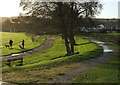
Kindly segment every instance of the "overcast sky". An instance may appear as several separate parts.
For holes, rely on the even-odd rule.
[[[0,17],[5,17],[18,16],[21,11],[23,11],[19,8],[19,4],[20,0],[1,0],[0,3]],[[98,14],[100,15],[95,17],[99,18],[118,18],[118,1],[120,1],[120,0],[99,0],[103,5],[103,9],[102,9],[101,14]]]

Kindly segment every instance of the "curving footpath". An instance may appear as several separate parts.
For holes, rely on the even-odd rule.
[[[13,57],[11,56],[15,57],[14,56],[18,57],[25,56],[33,54],[40,52],[42,52],[52,47],[53,44],[56,37],[57,36],[53,35],[51,36],[47,39],[45,43],[44,43],[38,47],[34,49],[24,52],[13,54],[5,56],[2,56],[3,61],[5,59],[9,59]]]
[[[53,44],[56,37],[57,36],[53,35],[51,36],[47,39],[45,43],[44,43],[38,47],[36,48],[25,52],[14,54],[9,55],[0,57],[1,60],[11,59],[12,57],[12,56],[16,56],[17,58],[23,56],[25,56],[33,54],[40,52],[42,52],[52,47]],[[0,85],[16,85],[18,84],[7,83],[9,82],[4,82],[0,81]],[[14,58],[15,58],[16,57],[14,57]],[[0,77],[1,77],[1,76],[0,75]]]
[[[93,42],[97,44],[102,47],[103,51],[103,54],[101,56],[87,60],[83,61],[81,65],[76,68],[75,68],[64,73],[64,75],[58,75],[54,78],[53,79],[51,83],[68,83],[77,76],[83,72],[85,72],[85,71],[94,67],[96,67],[106,62],[112,58],[113,57],[117,56],[117,52],[113,49],[107,45],[103,42],[93,39],[87,38],[89,37],[83,37],[91,41],[92,42]],[[48,38],[46,42],[37,48],[23,53],[18,53],[23,56],[24,54],[24,56],[33,54],[39,52],[41,52],[51,47],[52,47],[53,43],[55,39],[55,36],[50,36],[52,37]],[[7,83],[9,84],[6,83],[3,83],[3,85],[16,85],[14,84]],[[9,56],[4,56],[4,58],[9,58]]]
[[[112,58],[112,57],[116,57],[117,56],[117,52],[113,49],[107,45],[103,42],[93,39],[87,38],[89,37],[83,37],[91,41],[92,42],[96,43],[97,44],[102,47],[103,51],[103,54],[101,56],[87,60],[83,61],[82,64],[79,64],[81,65],[76,68],[68,71],[63,74],[65,75],[57,75],[53,81],[53,83],[69,83],[70,81],[71,80],[75,78],[77,77],[75,76],[77,76],[83,72],[85,72],[85,71],[94,67],[96,67],[106,62]]]

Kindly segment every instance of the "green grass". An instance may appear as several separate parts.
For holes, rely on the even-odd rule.
[[[70,64],[76,63],[82,61],[86,59],[92,58],[98,56],[102,53],[102,48],[97,45],[85,39],[83,39],[79,37],[75,37],[77,44],[81,44],[82,45],[75,46],[75,52],[79,52],[78,51],[81,53],[73,55],[64,57],[64,56],[66,53],[64,42],[61,37],[57,37],[57,39],[56,39],[54,44],[53,47],[43,52],[34,54],[29,56],[25,56],[24,59],[24,65],[22,66],[14,66],[14,65],[11,67],[6,66],[3,62],[3,80],[5,81],[12,82],[16,83],[23,82],[23,83],[27,81],[27,82],[42,81],[44,82],[45,81],[44,78],[39,78],[41,79],[36,78],[36,76],[34,76],[34,75],[41,76],[39,73],[45,69],[50,69],[54,67],[58,67],[56,68],[63,66],[68,66],[68,68]],[[31,76],[27,75],[25,75],[27,74],[25,73],[33,75],[31,74],[30,72],[32,71],[37,73],[34,74],[32,79],[31,81],[29,78]],[[11,78],[10,75],[10,73],[12,77],[14,74],[15,78],[16,79]],[[21,72],[21,77],[18,76],[19,72]],[[64,68],[60,70],[62,71],[62,72],[66,70]],[[23,81],[23,77],[27,78],[26,79],[26,80],[24,79]],[[51,72],[57,74],[55,73],[57,72],[53,71]],[[15,74],[17,75],[16,77]]]
[[[77,77],[74,79],[73,79],[72,83],[118,83],[118,65],[117,58],[114,58],[113,60],[99,67],[94,68],[82,73],[82,74]]]
[[[105,33],[108,35],[120,35],[120,33]]]
[[[48,36],[43,36],[45,35],[38,36],[36,37],[38,41],[39,42],[32,42],[31,37],[25,35],[25,33],[21,33],[9,32],[2,32],[2,55],[6,55],[19,52],[24,51],[35,48],[42,44],[44,41],[45,43],[45,41]],[[14,40],[13,41],[13,47],[11,48],[5,48],[4,44],[5,45],[8,44],[10,39]],[[24,38],[25,42],[25,49],[20,49],[19,46],[20,45],[23,43],[21,42]]]
[[[6,72],[3,76],[3,80],[8,82],[15,83],[19,83],[17,84],[22,83],[34,83],[32,82],[36,83],[39,83],[44,82],[45,83],[52,82],[51,79],[55,79],[55,76],[58,75],[63,74],[64,76],[64,72],[65,72],[74,68],[78,66],[79,65],[81,64],[79,63],[75,63],[73,64],[72,62],[72,64],[56,67],[52,67],[49,69],[35,70],[25,70],[13,72],[7,73]]]
[[[107,62],[104,64],[100,66],[89,70],[85,72],[84,72],[71,81],[71,83],[118,83],[119,82],[120,84],[119,77],[120,79],[120,75],[118,69],[120,69],[120,65],[119,67],[120,63],[120,61],[118,61],[118,59],[120,56],[117,56],[115,57],[111,60],[108,62]],[[120,50],[120,46],[118,46],[118,44],[110,42],[109,44],[110,44],[116,48],[116,49]]]

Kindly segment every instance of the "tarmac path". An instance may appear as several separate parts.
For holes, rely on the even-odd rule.
[[[53,35],[51,36],[46,40],[47,41],[43,43],[43,44],[36,48],[25,52],[17,53],[5,56],[2,56],[2,60],[4,60],[8,59],[21,57],[33,54],[40,52],[42,52],[52,47],[53,44],[56,37],[57,36]]]
[[[76,68],[75,68],[64,73],[64,75],[59,75],[55,76],[55,79],[54,77],[51,83],[69,83],[71,79],[72,80],[73,79],[83,72],[85,72],[85,71],[94,67],[100,66],[102,64],[106,62],[112,58],[112,57],[116,57],[117,56],[117,52],[112,48],[103,42],[93,39],[87,38],[89,37],[83,37],[86,39],[90,40],[90,41],[95,43],[102,47],[103,51],[103,54],[102,55],[95,58],[90,58],[92,59],[82,61],[82,64]],[[55,36],[50,36],[52,37],[48,38],[46,42],[37,48],[34,49],[23,53],[19,53],[19,55],[24,56],[33,54],[39,52],[41,52],[51,47],[52,47],[53,44],[55,39]],[[4,57],[5,59],[9,59],[11,57],[5,56]]]
[[[102,47],[103,51],[103,54],[102,55],[95,58],[92,58],[88,60],[82,61],[82,65],[81,63],[78,67],[68,71],[63,74],[65,75],[58,75],[54,78],[52,83],[69,83],[70,81],[71,80],[75,78],[83,72],[84,72],[94,67],[100,66],[102,64],[106,62],[112,58],[112,57],[116,57],[118,53],[113,49],[109,46],[103,42],[93,39],[87,38],[89,37],[83,37],[91,41],[92,42],[96,43],[97,44]]]

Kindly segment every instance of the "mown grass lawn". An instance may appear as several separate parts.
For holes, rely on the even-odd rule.
[[[53,47],[43,52],[34,54],[32,55],[26,56],[24,57],[24,61],[23,66],[14,66],[10,67],[6,66],[3,62],[3,81],[5,81],[15,83],[21,83],[28,82],[26,83],[35,82],[47,82],[47,84],[50,79],[49,77],[53,76],[57,74],[65,71],[70,69],[71,68],[76,67],[71,64],[75,63],[80,62],[80,61],[91,58],[99,56],[102,52],[102,48],[97,45],[87,40],[76,36],[75,38],[78,45],[79,43],[80,45],[75,46],[75,52],[79,52],[81,53],[69,56],[64,57],[64,56],[66,53],[65,44],[64,46],[64,41],[61,37],[57,37],[54,43]],[[48,80],[47,79],[48,77]]]
[[[38,47],[40,45],[44,42],[45,42],[45,41],[48,36],[44,35],[42,35],[38,37],[35,38],[39,41],[37,42],[32,42],[31,37],[25,35],[25,33],[17,32],[18,33],[12,32],[2,32],[2,55],[6,55],[19,52],[24,51]],[[12,39],[13,40],[13,44],[12,48],[7,48],[3,45],[7,45],[5,44],[9,45],[9,40]],[[21,42],[24,38],[25,42],[25,49],[20,49],[19,46],[20,45],[23,43]]]
[[[120,35],[120,33],[105,33],[108,35]]]
[[[120,59],[118,59],[120,56],[118,56],[120,55],[116,56],[111,60],[108,62],[107,62],[104,64],[98,67],[96,67],[85,72],[84,72],[71,81],[71,83],[120,83],[120,79],[119,81],[120,75],[119,71],[120,67],[120,61],[117,61]],[[111,43],[108,44],[110,44],[116,48],[116,49],[120,50],[120,46],[116,43],[109,42]]]

